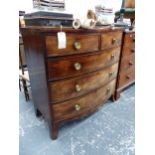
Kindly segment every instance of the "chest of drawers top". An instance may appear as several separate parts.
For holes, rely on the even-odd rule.
[[[121,37],[122,33],[121,33],[123,29],[119,28],[113,28],[107,27],[103,28],[99,28],[88,30],[80,29],[76,30],[71,28],[64,28],[62,31],[66,33],[66,48],[62,49],[58,49],[57,33],[61,30],[57,28],[37,27],[24,27],[26,28],[22,28],[22,35],[27,36],[31,36],[31,39],[33,39],[32,36],[34,37],[36,44],[39,43],[39,38],[43,39],[42,40],[42,44],[44,45],[44,51],[46,51],[46,56],[49,57],[53,57],[69,55],[84,53],[92,52],[96,51],[103,50],[117,46],[121,44]],[[26,40],[29,41],[31,40]]]

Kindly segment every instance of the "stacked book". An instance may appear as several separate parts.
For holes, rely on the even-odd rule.
[[[98,25],[109,25],[113,23],[114,19],[114,15],[113,8],[107,8],[103,6],[96,6],[95,8],[95,12],[98,19]]]
[[[51,9],[55,8],[64,9],[65,7],[65,1],[63,0],[33,0],[33,6],[37,8],[42,7],[43,8],[47,8]]]
[[[25,25],[28,26],[47,26],[58,27],[63,26],[68,27],[72,27],[73,18],[73,14],[62,13],[52,12],[42,11],[39,11],[35,12],[27,14],[24,15]]]
[[[103,6],[96,6],[95,9],[96,14],[106,14],[108,15],[111,14],[109,15],[113,14],[113,8],[107,8]]]

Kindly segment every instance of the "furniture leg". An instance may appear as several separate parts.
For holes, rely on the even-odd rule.
[[[132,18],[130,18],[131,24],[132,25],[134,21],[134,19]]]
[[[116,90],[113,96],[113,101],[117,101],[120,97],[120,91],[118,91]]]
[[[19,81],[19,89],[21,92],[21,87],[20,78]]]
[[[120,17],[118,16],[117,15],[114,19],[115,24]]]
[[[38,117],[42,116],[42,114],[39,110],[35,108],[35,113],[37,118]]]
[[[113,94],[110,99],[114,102],[116,101],[115,96],[115,94]]]
[[[59,125],[57,123],[53,123],[51,127],[51,137],[53,140],[57,139],[58,135]]]
[[[29,95],[28,90],[26,83],[27,82],[23,79],[22,78],[23,87],[26,101],[30,100],[29,99]]]

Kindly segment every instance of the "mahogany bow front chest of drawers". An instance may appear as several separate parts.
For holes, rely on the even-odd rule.
[[[122,38],[123,29],[117,28],[107,28],[88,30],[81,29],[77,30],[66,28],[62,31],[66,32],[66,39],[67,41],[65,49],[58,49],[57,33],[60,29],[39,27],[26,27],[22,29],[22,33],[26,55],[31,85],[33,100],[37,115],[43,115],[48,122],[52,139],[56,139],[57,138],[59,126],[64,122],[77,119],[85,116],[95,111],[114,94],[119,61]]]

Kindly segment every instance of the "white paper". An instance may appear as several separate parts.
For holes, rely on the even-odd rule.
[[[58,43],[58,49],[62,49],[66,48],[66,33],[64,32],[59,32],[57,33]]]

